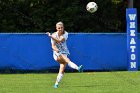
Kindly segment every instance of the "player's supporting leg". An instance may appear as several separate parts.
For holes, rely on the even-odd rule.
[[[61,80],[63,77],[65,68],[67,63],[60,63],[59,74],[58,72],[57,78],[55,83],[54,88],[58,88],[58,85]]]
[[[70,61],[70,59],[66,56],[62,54],[61,56],[63,60],[64,58],[64,61],[68,63],[68,66],[79,71],[79,72],[83,72],[83,66],[81,65],[78,67],[74,62]]]

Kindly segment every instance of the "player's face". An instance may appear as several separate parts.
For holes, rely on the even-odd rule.
[[[58,25],[57,24],[56,29],[60,34],[63,34],[64,30],[64,26],[62,25]]]

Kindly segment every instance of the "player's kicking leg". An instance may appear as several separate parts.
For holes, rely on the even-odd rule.
[[[63,60],[64,58],[64,61],[68,63],[68,66],[74,69],[78,70],[78,72],[83,72],[83,65],[77,66],[74,62],[70,61],[70,59],[66,56],[62,54],[61,57]]]

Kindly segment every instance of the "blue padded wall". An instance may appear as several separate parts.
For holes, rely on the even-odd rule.
[[[72,61],[78,65],[84,64],[84,70],[127,70],[127,43],[126,38],[127,38],[125,33],[119,33],[115,34],[115,33],[106,34],[102,33],[95,34],[85,33],[87,34],[81,33],[70,33],[69,36],[67,43],[71,54],[69,57]],[[23,33],[25,34],[0,34],[0,69],[10,69],[31,70],[36,70],[49,69],[58,68],[59,64],[55,62],[52,55],[52,51],[50,39],[47,35],[43,34],[29,34]],[[138,42],[140,41],[140,35],[138,35]],[[140,55],[138,55],[138,59],[140,63],[140,56]],[[138,54],[140,53],[140,50],[138,50]],[[140,47],[139,42],[138,44]],[[139,63],[139,66],[140,68],[140,64]]]

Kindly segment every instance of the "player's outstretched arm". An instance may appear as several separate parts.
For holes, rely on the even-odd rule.
[[[58,39],[54,37],[53,38],[53,34],[52,36],[49,32],[47,32],[48,36],[58,43],[60,43],[64,41],[66,39],[62,36],[60,36],[60,39]]]

